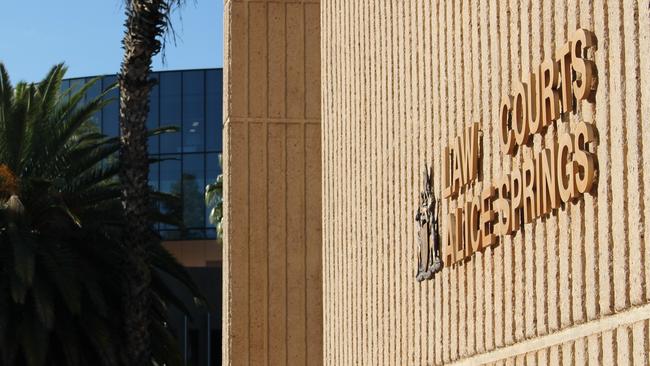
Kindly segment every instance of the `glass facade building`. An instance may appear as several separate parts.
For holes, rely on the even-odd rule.
[[[152,157],[160,159],[160,163],[151,166],[149,179],[153,188],[162,192],[175,194],[182,197],[182,217],[184,225],[183,230],[175,226],[161,225],[157,228],[164,240],[211,239],[215,237],[214,225],[209,223],[209,211],[204,202],[204,190],[206,185],[213,182],[222,171],[218,156],[222,151],[222,69],[202,69],[198,70],[165,71],[152,73],[152,77],[158,81],[152,89],[148,122],[149,129],[165,126],[176,126],[180,131],[173,133],[167,133],[149,138],[149,150]],[[119,132],[119,93],[117,89],[111,91],[107,97],[114,100],[93,118],[98,130],[109,136],[117,136]],[[96,96],[117,81],[115,75],[102,76],[85,95],[86,101]],[[65,79],[62,88],[76,90],[95,77]]]
[[[148,146],[151,157],[161,161],[150,166],[149,183],[154,189],[181,197],[183,228],[161,224],[157,227],[164,241],[215,239],[215,228],[209,221],[209,211],[204,202],[205,186],[215,181],[221,170],[219,159],[222,149],[222,69],[200,69],[156,72],[151,75],[157,82],[150,95],[150,111],[147,123],[149,129],[166,126],[176,126],[179,132],[163,134],[149,138]],[[192,296],[183,288],[176,283],[172,284],[173,290],[178,293],[191,311],[190,317],[174,307],[170,309],[170,327],[176,338],[184,363],[189,366],[215,366],[221,364],[221,307],[222,289],[221,280],[222,270],[219,264],[200,267],[188,267],[188,271],[207,299],[207,307],[194,307]],[[119,136],[119,92],[116,87],[105,98],[113,100],[92,118],[97,130],[108,136]],[[91,100],[115,83],[117,79],[115,75],[65,79],[61,89],[75,91],[91,80],[99,78],[85,95],[85,101]],[[179,243],[184,246],[189,243]]]

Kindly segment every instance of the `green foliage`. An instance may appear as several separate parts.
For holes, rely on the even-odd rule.
[[[82,105],[83,96],[95,81],[82,86],[77,92],[60,91],[66,68],[62,65],[54,66],[42,81],[36,84],[19,83],[13,86],[4,65],[0,64],[0,364],[9,366],[76,365],[118,365],[118,353],[123,345],[121,293],[124,275],[120,270],[124,256],[121,240],[128,234],[123,231],[123,211],[120,201],[121,190],[116,177],[119,170],[119,159],[114,159],[119,147],[119,139],[102,136],[89,126],[92,116],[109,102],[105,98],[107,92]],[[152,269],[153,306],[151,330],[155,364],[182,365],[176,345],[166,325],[168,306],[175,304],[183,310],[184,306],[161,277],[172,278],[190,289],[199,302],[202,298],[186,271],[157,241],[149,250]],[[161,222],[178,224],[178,218],[153,209],[178,198],[153,191],[152,217]]]
[[[216,226],[217,235],[217,239],[222,238],[223,232],[222,224],[223,216],[223,174],[220,174],[214,182],[206,186],[205,191],[205,199],[207,207],[212,207],[210,214],[210,222]],[[222,165],[222,156],[220,153],[219,158],[219,164]]]

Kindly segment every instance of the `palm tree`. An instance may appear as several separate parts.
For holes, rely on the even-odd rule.
[[[120,175],[122,187],[122,201],[125,211],[125,227],[130,234],[124,241],[126,252],[124,260],[124,268],[127,278],[124,289],[124,333],[127,345],[123,357],[123,363],[140,366],[151,363],[150,315],[151,299],[150,286],[152,278],[149,269],[150,247],[155,241],[149,229],[151,222],[148,213],[150,205],[148,189],[148,158],[146,122],[149,111],[149,93],[154,82],[150,77],[152,57],[160,51],[163,44],[162,39],[170,26],[170,15],[173,8],[182,4],[184,0],[126,0],[126,28],[123,40],[124,55],[119,76],[120,98],[120,125],[121,137],[120,160],[122,164]]]
[[[121,203],[121,187],[117,178],[121,162],[112,158],[121,147],[118,138],[108,138],[88,128],[93,115],[107,103],[105,93],[83,105],[81,101],[93,82],[84,85],[76,93],[59,91],[66,68],[62,65],[55,66],[40,83],[12,85],[4,65],[0,64],[0,364],[9,366],[74,365],[120,365],[120,352],[125,346],[122,323],[117,321],[125,316],[121,300],[124,278],[122,262],[126,252],[121,244],[128,233],[123,225],[125,215]],[[158,240],[151,243],[147,270],[151,275],[151,301],[149,331],[155,341],[150,358],[158,364],[180,365],[181,361],[174,340],[166,326],[167,307],[173,305],[188,311],[166,284],[162,277],[179,281],[191,290],[194,296],[200,296],[185,270],[162,246]],[[153,219],[176,225],[179,220],[155,210],[157,203],[172,202],[177,199],[154,191],[148,213]],[[158,129],[151,134],[165,132]],[[147,228],[153,237],[152,228]]]

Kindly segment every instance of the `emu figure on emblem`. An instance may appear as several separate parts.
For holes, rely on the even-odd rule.
[[[416,277],[417,281],[432,279],[436,273],[442,269],[443,265],[440,253],[440,241],[438,221],[438,216],[439,207],[436,207],[436,200],[433,193],[432,184],[433,171],[425,166],[423,177],[424,190],[420,194],[420,202],[415,215],[415,221],[417,222],[418,252],[418,265]]]

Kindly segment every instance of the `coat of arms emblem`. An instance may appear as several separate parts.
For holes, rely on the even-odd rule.
[[[439,212],[439,208],[433,192],[432,183],[432,179],[433,173],[431,169],[425,167],[423,178],[423,183],[424,189],[420,194],[420,201],[415,216],[415,221],[417,222],[418,258],[418,265],[416,277],[417,281],[422,281],[432,279],[436,273],[442,269],[443,265],[440,250],[440,239],[438,222]]]

